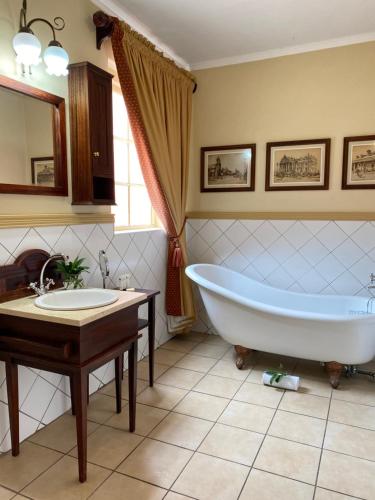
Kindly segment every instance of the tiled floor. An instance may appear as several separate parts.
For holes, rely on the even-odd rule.
[[[173,339],[156,352],[156,384],[152,390],[147,385],[147,360],[139,362],[139,390],[136,434],[128,433],[127,393],[124,389],[123,414],[115,414],[113,383],[105,387],[90,399],[88,449],[89,463],[87,484],[78,484],[74,418],[67,413],[21,444],[21,455],[13,459],[9,454],[0,456],[0,500],[28,498],[44,500],[82,500],[88,498],[95,500],[185,500],[190,498],[204,500],[343,500],[351,498],[375,499],[375,384],[366,378],[343,379],[340,390],[332,391],[319,363],[295,360],[262,353],[254,354],[245,370],[239,371],[234,367],[232,348],[219,338],[196,333]],[[303,377],[299,393],[286,392],[261,385],[261,372],[267,368],[278,368],[280,361],[289,370]]]

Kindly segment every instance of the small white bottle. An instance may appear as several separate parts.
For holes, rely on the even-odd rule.
[[[119,283],[119,287],[121,291],[128,290],[130,287],[130,274],[122,274],[124,275],[120,275],[118,279]]]

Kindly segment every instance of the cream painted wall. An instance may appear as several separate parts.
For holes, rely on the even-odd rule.
[[[105,50],[98,51],[96,47],[95,34],[95,28],[92,22],[92,14],[98,9],[88,0],[33,0],[28,2],[28,19],[36,17],[44,17],[50,20],[57,16],[62,16],[66,22],[66,28],[56,36],[68,52],[72,63],[88,60],[104,69],[108,69],[108,56]],[[67,112],[67,126],[69,123],[67,78],[50,76],[45,71],[43,63],[33,69],[31,76],[22,76],[20,68],[16,65],[12,44],[12,39],[18,28],[19,12],[22,4],[21,0],[0,0],[0,74],[16,79],[58,95],[65,97]],[[18,195],[8,195],[0,194],[0,214],[35,213],[66,213],[88,211],[110,211],[105,207],[72,207],[71,198]],[[35,31],[45,49],[51,39],[50,29],[45,25],[37,23],[35,27]],[[69,184],[70,187],[70,164],[69,131],[67,127]]]
[[[198,90],[194,97],[192,136],[191,169],[187,211],[375,211],[375,191],[369,190],[341,191],[341,180],[343,137],[368,134],[375,134],[375,63],[375,42],[363,44],[211,69],[196,71]],[[266,142],[287,140],[320,138],[331,137],[331,171],[329,191],[264,192]],[[256,191],[246,193],[200,193],[200,147],[248,143],[257,143],[256,180]]]

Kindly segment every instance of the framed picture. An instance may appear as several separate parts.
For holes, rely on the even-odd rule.
[[[54,157],[36,157],[31,159],[31,164],[32,184],[42,186],[55,187],[55,174]]]
[[[246,144],[244,145],[237,145],[210,147],[201,147],[201,192],[219,192],[242,191],[254,191],[255,187],[255,174],[256,144]]]
[[[330,146],[330,139],[319,139],[315,140],[308,140],[267,143],[266,170],[266,178],[265,191],[282,190],[325,190],[329,188]]]
[[[344,137],[343,163],[342,184],[342,189],[375,189],[375,134],[370,136]]]

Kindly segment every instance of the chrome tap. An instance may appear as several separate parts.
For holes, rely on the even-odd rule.
[[[371,295],[367,303],[367,313],[372,313],[373,303],[375,300],[374,289],[375,291],[375,274],[371,272],[370,277],[370,281],[367,287],[368,290]]]
[[[44,276],[45,270],[47,266],[52,260],[59,259],[66,261],[68,257],[61,254],[54,254],[49,257],[44,264],[41,270],[39,282],[39,287],[37,282],[33,282],[29,284],[29,288],[33,290],[36,294],[40,296],[46,294],[51,286],[55,284],[54,280],[49,278],[45,279],[46,283],[44,283]]]

